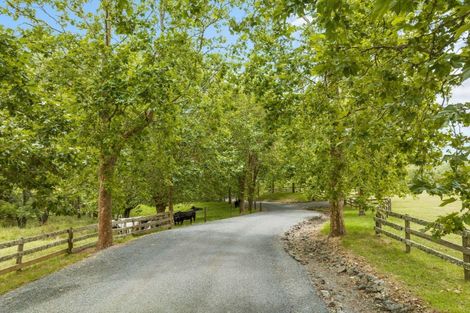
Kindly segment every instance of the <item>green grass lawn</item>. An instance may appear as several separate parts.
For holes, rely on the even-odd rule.
[[[470,311],[470,282],[463,281],[463,269],[459,267],[413,248],[410,254],[405,254],[405,245],[384,236],[377,237],[373,231],[374,222],[372,218],[373,212],[367,212],[367,216],[358,216],[357,210],[346,210],[345,215],[347,234],[342,240],[343,246],[358,255],[362,256],[379,271],[401,281],[414,293],[423,299],[431,306],[443,312],[462,313]],[[439,207],[440,199],[425,195],[416,198],[392,199],[392,210],[398,212],[407,214],[430,221],[440,215],[451,212],[458,208],[458,202],[448,209]],[[328,232],[329,225],[325,225],[324,232]],[[428,246],[433,244],[428,242]]]
[[[26,268],[19,272],[13,272],[0,276],[0,294],[16,288],[27,282],[33,281],[78,261],[93,253],[89,250],[81,253],[59,256]],[[42,226],[34,225],[32,222],[26,229],[20,229],[16,227],[4,227],[0,228],[0,242],[8,241],[17,239],[65,229],[72,227],[77,227],[97,223],[94,219],[84,217],[80,218],[64,216],[66,217],[51,216],[47,224]],[[184,211],[189,210],[191,206],[207,208],[207,221],[217,220],[225,218],[234,217],[239,215],[239,209],[227,203],[221,202],[196,202],[175,205],[175,211]],[[66,245],[62,245],[22,257],[24,262],[65,248]],[[131,216],[146,216],[155,214],[155,208],[143,205],[131,212]],[[25,244],[25,250],[46,244],[64,238],[68,235],[66,234],[46,240],[40,240]],[[0,250],[0,256],[14,254],[16,251],[17,246]],[[116,244],[124,243],[135,238],[133,235],[115,240]],[[204,218],[203,211],[197,211],[196,223],[204,223]],[[14,265],[15,261],[11,260],[9,261],[0,263],[0,269]],[[82,241],[79,245],[83,245],[89,242],[96,241],[96,237]],[[190,225],[188,221],[184,221],[183,227]]]
[[[308,196],[303,193],[297,192],[299,193],[283,192],[277,192],[273,193],[267,193],[260,196],[259,199],[263,201],[272,201],[286,203],[305,202],[309,201]]]
[[[93,224],[97,222],[96,220],[89,217],[83,216],[79,219],[74,216],[50,216],[47,223],[43,226],[39,226],[37,222],[31,219],[28,223],[26,228],[10,227],[0,227],[0,242],[9,241],[18,239],[22,237],[28,237],[46,233],[48,233],[73,227],[77,227],[82,226]]]
[[[461,202],[457,201],[441,208],[440,205],[441,201],[439,197],[426,195],[413,196],[409,196],[405,198],[392,198],[392,210],[395,212],[405,214],[431,222],[440,216],[459,211],[461,207]],[[461,253],[452,249],[446,248],[423,239],[412,236],[412,240],[447,254],[458,258],[462,257]],[[461,236],[450,234],[441,238],[460,245],[462,242]],[[404,221],[402,220],[390,217],[389,220],[397,224],[404,226]],[[424,230],[424,227],[413,223],[411,223],[411,228],[418,230]],[[386,229],[390,231],[402,235],[399,231],[388,228]]]
[[[90,255],[93,251],[88,251],[86,252],[74,254],[57,256],[41,263],[28,267],[19,272],[12,272],[0,276],[0,295],[19,287],[26,283],[34,281],[42,277],[50,274],[66,266],[70,265],[83,259]]]
[[[439,206],[441,202],[440,198],[435,196],[430,196],[426,194],[417,196],[408,196],[404,198],[400,198],[396,197],[392,198],[392,211],[399,213],[407,214],[426,220],[431,221],[435,220],[439,216],[458,211],[461,207],[461,202],[457,201],[443,207]]]

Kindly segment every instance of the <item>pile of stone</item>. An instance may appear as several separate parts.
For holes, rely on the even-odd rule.
[[[399,287],[378,277],[367,264],[349,254],[340,246],[338,241],[321,235],[318,226],[315,234],[311,234],[312,224],[322,224],[322,219],[302,222],[290,229],[283,238],[285,248],[292,257],[302,264],[306,265],[310,263],[319,269],[310,274],[315,277],[314,282],[319,290],[319,294],[325,301],[331,312],[343,313],[348,311],[342,305],[342,298],[353,289],[365,299],[366,298],[375,306],[374,310],[379,311],[396,313],[413,312],[430,312],[419,299],[410,295]],[[325,277],[330,280],[335,276],[342,277],[342,286],[329,281],[325,281]],[[330,273],[327,275],[319,275],[320,265]],[[344,289],[344,281],[348,281],[349,291]]]

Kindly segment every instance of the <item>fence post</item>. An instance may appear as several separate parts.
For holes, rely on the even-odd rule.
[[[411,249],[411,244],[410,246],[409,242],[411,238],[410,227],[410,223],[409,216],[407,215],[404,216],[405,224],[405,239],[406,249],[406,253],[410,253]]]
[[[464,248],[470,248],[470,232],[466,230],[464,230],[462,236],[462,244]],[[470,254],[465,250],[463,250],[463,261],[467,263],[470,263]],[[464,277],[465,281],[470,281],[470,269],[464,267]]]
[[[377,229],[381,229],[381,223],[378,219],[382,217],[381,213],[380,215],[380,211],[378,208],[376,212],[375,229],[375,233],[378,237],[380,235],[380,231]]]
[[[205,206],[203,212],[204,210],[204,223],[208,222],[207,221],[207,209]]]
[[[22,263],[23,252],[24,246],[24,239],[22,238],[20,238],[20,242],[19,242],[17,250],[18,254],[16,259],[16,263],[17,265],[21,265]],[[21,271],[21,267],[17,270],[20,271]]]
[[[387,219],[389,215],[389,211],[390,213],[392,210],[392,205],[391,198],[387,198],[386,203],[386,209]]]
[[[73,249],[73,229],[72,227],[67,230],[68,234],[68,246],[67,253],[71,254]]]

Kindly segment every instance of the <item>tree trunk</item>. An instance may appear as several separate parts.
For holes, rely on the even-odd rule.
[[[246,179],[245,175],[241,175],[239,178],[239,197],[238,197],[240,202],[239,205],[239,209],[240,213],[243,213],[245,209],[245,183]]]
[[[248,193],[248,199],[249,211],[252,212],[255,195],[256,185],[259,168],[258,165],[258,160],[256,154],[252,153],[250,153],[249,158],[249,162]]]
[[[252,212],[254,199],[253,194],[253,192],[249,186],[248,191],[248,209],[250,213]]]
[[[117,155],[103,155],[100,157],[99,170],[99,184],[98,207],[98,236],[97,249],[101,250],[111,246],[113,242],[112,225],[112,199],[111,186],[112,177],[114,172]]]
[[[168,204],[170,216],[170,222],[172,225],[174,221],[173,216],[173,185],[171,185],[169,186],[168,195]]]
[[[344,193],[341,180],[341,175],[343,174],[344,166],[343,154],[340,146],[332,145],[330,150],[330,154],[331,160],[333,164],[332,170],[330,174],[330,191],[331,195],[330,200],[330,236],[334,237],[337,236],[342,236],[346,233],[343,214],[344,208]]]
[[[131,210],[135,207],[129,206],[131,207],[127,207],[124,209],[123,216],[125,218],[129,218],[130,216]]]
[[[75,201],[75,206],[77,217],[79,220],[81,217],[81,200],[80,196],[77,196],[77,197]]]
[[[254,196],[255,188],[255,182],[252,180],[256,179],[255,176],[254,169],[251,168],[251,163],[250,165],[250,170],[248,184],[248,185],[248,209],[251,214],[253,207]]]
[[[274,193],[275,191],[275,183],[273,178],[271,188],[271,193]]]
[[[231,191],[231,187],[229,187],[228,190],[228,203],[231,204],[232,204],[232,198]]]
[[[16,217],[18,227],[21,228],[25,228],[27,223],[27,218],[23,216],[24,217]]]
[[[31,196],[30,190],[24,189],[22,191],[22,204],[24,208],[27,204]],[[27,217],[25,216],[18,217],[18,215],[16,218],[18,227],[21,228],[25,228],[27,223]]]
[[[46,224],[48,220],[49,216],[49,212],[48,209],[45,209],[44,212],[41,213],[39,217],[39,223],[41,226]]]
[[[162,195],[156,194],[158,195],[154,195],[153,199],[154,201],[157,214],[160,213],[164,213],[166,209],[166,204],[167,204]]]
[[[292,183],[292,193],[295,193],[296,191],[295,187],[295,183]]]
[[[341,236],[345,235],[346,233],[344,222],[343,212],[344,208],[344,199],[336,199],[338,200],[334,200],[330,201],[330,236],[334,237]]]
[[[364,200],[363,197],[364,193],[362,188],[360,188],[358,193],[360,202],[359,203],[359,210],[358,215],[360,216],[364,216],[365,214],[365,208],[363,200]]]

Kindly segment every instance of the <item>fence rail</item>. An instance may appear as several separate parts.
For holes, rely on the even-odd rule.
[[[49,259],[64,254],[69,254],[78,252],[95,246],[97,235],[97,224],[93,224],[76,228],[72,228],[15,240],[0,243],[0,251],[2,251],[0,258],[0,264],[7,262],[14,263],[14,265],[8,264],[2,268],[0,266],[0,275],[19,270],[26,267]],[[119,238],[134,234],[142,234],[153,231],[157,228],[165,227],[170,228],[172,224],[170,213],[166,212],[151,216],[121,219],[112,222],[114,238]],[[37,254],[57,247],[56,251],[50,251],[43,255],[39,255],[30,260],[25,261],[22,257],[30,255]],[[45,240],[52,240],[52,242],[29,248],[25,250],[25,245],[36,243]],[[78,245],[79,241],[82,244]]]
[[[391,211],[391,198],[385,198],[381,199],[373,198],[369,198],[365,200],[368,204],[379,206],[377,207],[379,208],[387,211]],[[352,207],[359,205],[359,202],[357,197],[350,197],[345,200],[345,204],[347,205],[354,206]]]
[[[422,251],[440,258],[446,261],[459,266],[463,268],[464,272],[464,278],[466,281],[470,281],[470,231],[466,230],[462,232],[456,232],[452,234],[461,236],[462,240],[462,244],[460,245],[441,238],[437,238],[422,231],[418,231],[411,228],[412,223],[427,227],[435,223],[433,223],[403,214],[398,213],[378,208],[374,217],[376,234],[382,234],[388,237],[404,243],[406,253],[410,253],[412,247],[416,248]],[[433,243],[462,253],[462,259],[457,258],[412,240],[412,235]],[[400,225],[388,220],[388,217],[393,217],[404,221],[403,225]],[[404,237],[383,228],[384,225],[395,230],[403,232]]]

